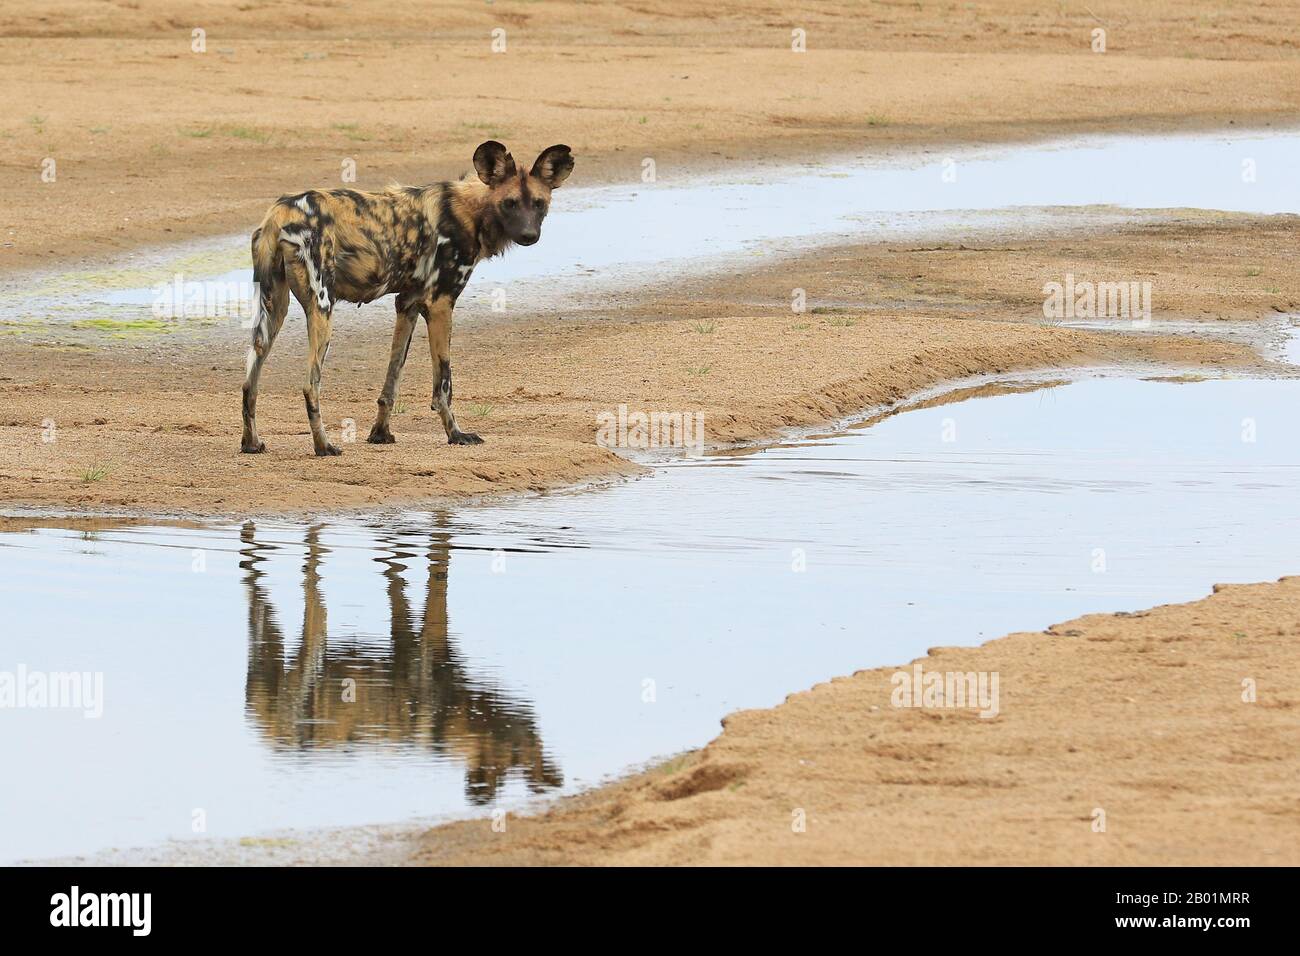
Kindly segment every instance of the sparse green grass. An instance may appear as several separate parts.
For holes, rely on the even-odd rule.
[[[96,126],[88,128],[90,133],[96,135],[106,134],[111,130],[111,126]]]
[[[369,141],[371,137],[360,130],[359,124],[355,123],[336,123],[331,125],[333,130],[343,133],[348,140],[358,141]]]
[[[1262,270],[1258,267],[1252,267],[1247,269],[1245,273],[1247,277],[1256,277],[1260,275]]]
[[[694,331],[700,334],[712,334],[716,328],[716,323],[710,320],[695,323],[693,327]]]
[[[866,120],[868,127],[885,127],[891,125],[891,120],[885,116],[872,114],[868,116]]]
[[[702,377],[708,374],[712,366],[704,365],[706,366],[702,366],[691,368],[687,368],[687,372],[694,377]]]
[[[18,335],[36,331],[45,324],[38,321],[22,321],[4,320],[0,322],[0,335]]]
[[[33,128],[36,133],[44,133],[44,128],[47,121],[47,117],[35,114],[28,118],[28,122]]]
[[[664,775],[670,775],[677,772],[685,767],[689,764],[689,755],[684,754],[666,761],[654,768],[655,772]]]
[[[226,136],[264,144],[270,141],[271,132],[244,126],[227,126],[222,131]]]
[[[200,139],[210,137],[214,131],[210,126],[206,128],[187,130],[182,130],[181,134],[186,137]]]
[[[239,845],[245,847],[285,848],[297,845],[297,841],[289,838],[259,837],[242,837],[239,841]]]
[[[72,322],[71,327],[77,329],[89,329],[112,332],[167,332],[172,330],[173,324],[164,320],[151,318],[145,319],[125,319],[92,318]]]
[[[643,125],[647,124],[648,120],[647,116],[641,116],[638,120],[638,125]]]
[[[93,483],[101,480],[109,474],[109,467],[102,465],[97,465],[83,471],[80,477],[83,483]]]
[[[798,323],[790,327],[792,331],[805,331],[811,328],[810,323]]]
[[[829,326],[836,327],[845,328],[854,326],[856,323],[856,319],[845,317],[837,317],[829,319]]]
[[[468,412],[473,417],[486,417],[492,414],[494,410],[494,406],[490,404],[478,402],[468,404]]]

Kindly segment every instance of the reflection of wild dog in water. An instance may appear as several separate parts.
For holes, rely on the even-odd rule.
[[[494,800],[510,778],[522,779],[530,791],[540,793],[563,784],[563,774],[545,749],[531,704],[471,675],[471,664],[452,641],[448,617],[448,577],[452,551],[450,532],[435,529],[429,537],[423,610],[416,610],[407,594],[406,561],[414,557],[410,535],[393,535],[393,556],[382,560],[391,615],[391,642],[383,646],[330,632],[320,569],[329,549],[320,542],[319,527],[308,528],[302,584],[303,600],[301,639],[295,647],[281,632],[262,570],[264,547],[256,541],[256,527],[250,522],[240,531],[248,602],[249,657],[245,689],[246,713],[253,726],[277,748],[305,751],[401,743],[422,746],[438,754],[457,758],[464,765],[466,797],[477,806]]]
[[[369,442],[391,444],[390,414],[418,315],[425,317],[433,366],[432,408],[439,413],[450,444],[477,444],[479,436],[458,430],[451,408],[452,392],[450,349],[452,309],[477,262],[501,253],[512,243],[531,245],[538,240],[552,190],[565,180],[574,166],[569,147],[560,144],[543,151],[527,174],[518,169],[504,145],[491,140],[479,146],[472,159],[479,178],[419,187],[392,187],[380,194],[351,190],[311,191],[277,200],[252,238],[253,271],[260,295],[244,386],[242,452],[257,453],[266,449],[257,433],[255,413],[259,374],[286,316],[290,290],[306,314],[309,345],[309,369],[303,392],[316,455],[341,454],[326,438],[319,407],[321,371],[329,345],[333,307],[337,301],[364,303],[395,292],[397,316],[387,373]]]

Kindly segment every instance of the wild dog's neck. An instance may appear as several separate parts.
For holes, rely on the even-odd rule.
[[[503,252],[510,243],[505,235],[495,207],[489,200],[489,188],[477,179],[467,178],[446,185],[446,192],[449,198],[449,209],[477,253],[477,259],[489,258]]]

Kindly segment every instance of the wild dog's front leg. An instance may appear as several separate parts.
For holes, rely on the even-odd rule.
[[[428,306],[426,314],[433,371],[433,390],[431,407],[439,413],[447,435],[448,443],[462,445],[483,443],[477,434],[462,432],[457,427],[452,409],[452,378],[450,352],[453,300],[448,296],[439,296]]]
[[[395,403],[399,380],[408,354],[417,316],[422,310],[421,303],[399,295],[396,301],[397,314],[386,379],[378,403],[378,413],[368,438],[369,443],[392,444],[395,440],[390,428],[392,410]]]

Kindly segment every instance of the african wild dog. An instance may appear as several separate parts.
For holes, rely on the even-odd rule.
[[[380,194],[352,190],[310,191],[278,199],[252,237],[254,276],[260,294],[243,390],[243,452],[256,453],[266,450],[257,433],[255,413],[259,375],[284,321],[290,290],[306,314],[309,346],[309,370],[303,390],[316,456],[337,455],[342,451],[328,442],[320,417],[320,379],[330,340],[332,312],[337,301],[365,303],[394,292],[397,315],[386,379],[378,401],[378,415],[367,440],[391,445],[390,416],[418,315],[426,320],[433,368],[432,408],[438,411],[450,444],[478,444],[479,436],[458,430],[452,410],[450,346],[452,310],[478,261],[504,252],[511,244],[532,245],[538,241],[552,190],[564,182],[575,165],[568,145],[555,145],[542,152],[528,172],[520,171],[503,144],[491,140],[479,146],[472,157],[478,177],[420,187],[392,187]]]

